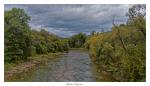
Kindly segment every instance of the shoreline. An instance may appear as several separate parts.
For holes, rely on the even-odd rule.
[[[59,52],[57,53],[50,53],[41,55],[37,55],[32,57],[29,57],[29,59],[27,61],[18,63],[8,63],[3,65],[5,65],[4,68],[4,82],[7,82],[8,80],[8,82],[12,79],[14,75],[24,73],[22,72],[26,72],[32,69],[40,64],[46,64],[50,59],[54,59],[59,57],[60,55],[64,53],[65,52]],[[8,66],[10,67],[7,67]]]

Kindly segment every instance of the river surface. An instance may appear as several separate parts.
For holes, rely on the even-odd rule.
[[[88,52],[84,50],[71,50],[67,53],[63,53],[65,54],[60,55],[60,57],[54,59],[48,60],[50,61],[46,64],[37,66],[34,69],[22,74],[15,76],[13,80],[11,81],[21,81],[38,82],[75,82],[88,82],[105,81],[113,81],[110,77],[110,76],[103,74],[99,75],[99,73],[97,73],[96,67],[95,67],[90,59]],[[100,76],[102,77],[99,77]]]

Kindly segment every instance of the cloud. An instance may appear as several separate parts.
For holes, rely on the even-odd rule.
[[[15,5],[7,5],[6,3],[5,8],[5,10],[9,10],[14,7],[21,8],[23,8],[31,17],[30,26],[33,28],[44,28],[51,32],[52,32],[60,36],[67,37],[77,33],[82,32],[88,33],[92,31],[93,30],[97,31],[101,31],[102,28],[106,30],[104,31],[110,30],[110,29],[112,25],[112,20],[115,15],[115,19],[116,23],[120,24],[121,23],[125,23],[127,18],[125,15],[128,10],[129,6],[130,5],[122,5],[116,4],[110,5],[79,5],[81,4],[75,5],[76,4],[71,5],[63,4],[65,5],[51,4],[47,5],[49,4],[42,5],[38,4],[39,5],[31,4],[27,5],[23,4]]]

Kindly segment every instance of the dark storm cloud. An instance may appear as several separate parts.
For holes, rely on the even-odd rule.
[[[30,26],[33,28],[44,28],[51,32],[64,37],[70,36],[77,33],[81,32],[90,33],[90,31],[94,30],[97,31],[101,31],[101,29],[105,29],[104,31],[110,30],[110,29],[112,25],[112,20],[115,16],[115,20],[117,24],[124,23],[125,23],[127,18],[126,17],[125,15],[128,10],[129,6],[130,5],[35,5],[31,4],[29,5],[5,5],[5,10],[9,10],[14,7],[21,8],[25,9],[25,10],[31,17]]]

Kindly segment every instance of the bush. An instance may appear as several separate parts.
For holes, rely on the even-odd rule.
[[[47,52],[47,47],[45,45],[39,44],[37,45],[36,46],[36,53],[39,54],[46,54]]]
[[[142,33],[136,30],[136,28],[132,28],[132,31],[130,27],[125,25],[126,26],[122,26],[118,27],[120,31],[121,36],[121,39],[119,38],[118,35],[118,31],[115,27],[111,32],[105,32],[97,35],[91,36],[87,42],[86,41],[85,47],[89,49],[89,52],[91,56],[95,63],[99,66],[104,65],[106,68],[106,70],[111,72],[114,77],[120,77],[119,80],[122,81],[145,81],[146,73],[145,74],[146,66],[145,62],[146,58],[146,44],[145,39],[143,39]],[[126,49],[126,51],[124,48],[122,43],[121,40],[122,39],[123,42]]]

